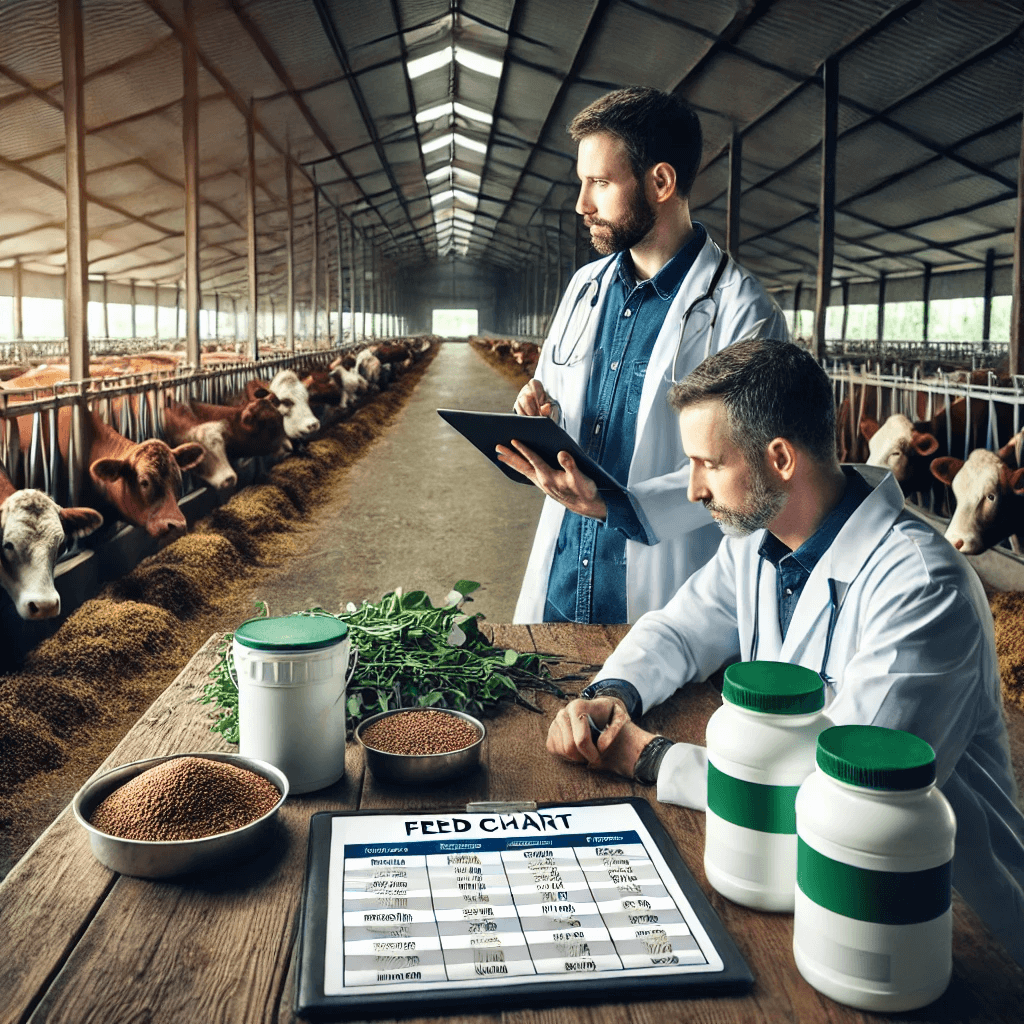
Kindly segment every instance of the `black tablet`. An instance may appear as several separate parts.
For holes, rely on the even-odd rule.
[[[489,1009],[742,993],[754,982],[750,970],[651,808],[643,799],[633,798],[538,806],[534,809],[443,811],[322,812],[312,816],[300,930],[295,1005],[298,1015],[320,1020],[480,1012]]]
[[[437,409],[438,414],[462,434],[513,481],[530,484],[528,479],[499,460],[495,448],[498,443],[512,449],[511,440],[516,439],[534,451],[555,469],[560,468],[556,457],[560,451],[568,451],[583,474],[595,482],[599,490],[617,490],[625,493],[626,487],[614,478],[584,452],[577,442],[553,420],[545,416],[523,416],[513,413],[497,413],[442,409]]]

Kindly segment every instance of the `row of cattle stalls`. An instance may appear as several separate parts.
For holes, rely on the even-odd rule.
[[[948,456],[965,462],[977,448],[1005,455],[1011,470],[1021,466],[1020,450],[1024,441],[1024,374],[1011,375],[991,366],[957,369],[942,368],[942,358],[935,365],[910,350],[889,349],[888,342],[885,356],[864,363],[837,357],[827,358],[823,363],[833,383],[837,410],[838,447],[841,461],[863,462],[893,471],[900,478],[896,465],[899,455],[923,455],[925,475],[902,481],[908,501],[941,520],[947,520],[956,505],[952,492],[929,468],[929,461]],[[889,438],[899,433],[895,417],[905,417],[919,445],[908,454],[906,442],[889,443]],[[879,431],[888,423],[894,429],[883,436]],[[986,363],[988,354],[982,349],[980,363]],[[1004,538],[1000,547],[1010,547],[1011,541]],[[882,444],[867,443],[877,435]]]
[[[195,369],[190,367],[63,382],[44,387],[0,389],[0,464],[16,488],[35,488],[48,494],[59,506],[70,507],[82,504],[87,468],[82,448],[81,422],[89,410],[96,412],[104,422],[133,443],[163,437],[163,410],[167,403],[196,401],[216,405],[227,405],[252,379],[269,380],[281,369],[321,369],[356,346],[347,346]],[[156,550],[160,544],[140,529],[119,524],[106,524],[100,536],[72,542],[63,553],[54,575],[62,598],[61,618],[44,622],[22,622],[14,612],[13,606],[0,594],[0,613],[5,637],[24,651],[55,630],[58,624],[103,583],[129,570],[142,558]],[[190,525],[224,499],[192,474],[184,471],[181,507]],[[57,444],[57,412],[68,405],[74,410],[67,455],[62,457]],[[266,467],[262,458],[248,458],[238,465],[238,487],[255,480]]]

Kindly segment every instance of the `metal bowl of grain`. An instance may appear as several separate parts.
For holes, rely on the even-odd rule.
[[[378,781],[412,784],[441,782],[470,771],[479,764],[481,748],[486,732],[483,722],[465,713],[449,709],[419,708],[386,711],[364,720],[355,730],[355,736],[363,748],[367,767]]]
[[[72,802],[73,814],[89,835],[92,852],[101,863],[115,872],[142,878],[162,878],[215,868],[257,851],[273,825],[273,820],[288,794],[288,780],[282,772],[267,762],[231,753],[201,752],[155,757],[123,765],[87,781]],[[156,835],[176,838],[151,838]]]

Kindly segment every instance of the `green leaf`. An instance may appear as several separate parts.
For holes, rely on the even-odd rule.
[[[426,707],[434,705],[442,700],[442,694],[438,691],[432,691],[429,693],[420,695],[418,699],[418,705],[422,707]]]
[[[519,653],[512,649],[506,649],[503,658],[504,665],[509,666],[515,665],[519,657]]]
[[[349,697],[346,703],[348,714],[354,717],[357,717],[362,707],[362,698],[357,694],[356,694]]]
[[[482,584],[472,581],[464,580],[460,580],[454,584],[452,589],[457,591],[465,597],[479,588]]]

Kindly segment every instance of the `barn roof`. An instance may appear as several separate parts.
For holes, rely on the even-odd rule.
[[[694,213],[720,242],[725,234],[731,139],[742,138],[741,260],[777,290],[813,280],[817,263],[824,62],[839,58],[835,281],[983,268],[990,249],[997,269],[1012,263],[1024,79],[1024,8],[1010,0],[699,0],[192,0],[199,65],[200,240],[203,288],[242,296],[246,288],[246,117],[251,100],[254,114],[261,287],[284,290],[288,153],[294,159],[297,261],[311,259],[314,182],[325,227],[355,225],[393,269],[455,258],[518,272],[553,250],[570,251],[577,230],[575,148],[564,129],[575,112],[610,88],[644,84],[680,93],[700,111],[705,137],[703,165],[691,196]],[[183,46],[186,34],[182,0],[82,0],[85,62],[86,182],[90,272],[119,280],[178,282],[184,275]],[[8,0],[0,5],[0,263],[56,274],[65,264],[64,119],[57,0]]]

